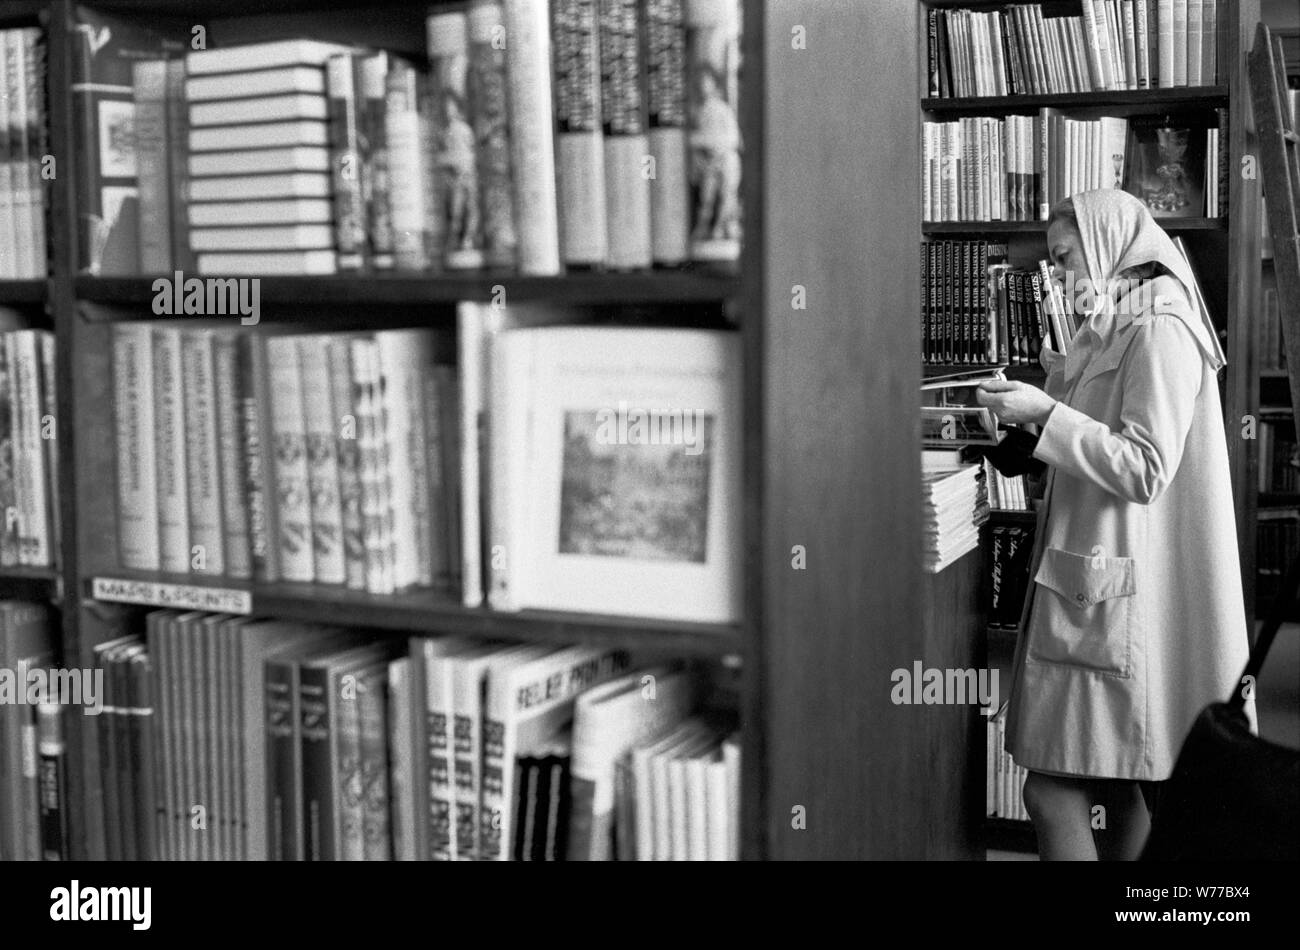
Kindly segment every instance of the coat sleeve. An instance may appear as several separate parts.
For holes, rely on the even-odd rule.
[[[1202,382],[1202,357],[1190,330],[1174,315],[1156,314],[1137,330],[1122,360],[1117,382],[1122,388],[1119,431],[1059,401],[1043,426],[1033,455],[1065,472],[1094,483],[1129,502],[1146,505],[1158,498],[1177,472]]]

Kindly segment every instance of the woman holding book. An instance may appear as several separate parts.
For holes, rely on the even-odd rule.
[[[1005,422],[1042,427],[1032,455],[1048,466],[1009,698],[1006,744],[1015,761],[1030,771],[1023,792],[1044,859],[1135,858],[1150,830],[1147,804],[1170,774],[1184,738],[1201,708],[1230,695],[1247,660],[1248,644],[1225,434],[1216,373],[1225,363],[1187,262],[1137,198],[1117,190],[1096,190],[1077,195],[1052,209],[1048,232],[1049,253],[1082,325],[1064,355],[1044,349],[1045,390],[1019,382],[985,383],[978,398]]]

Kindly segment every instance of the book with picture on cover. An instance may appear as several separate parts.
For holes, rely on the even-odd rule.
[[[939,379],[923,383],[921,388],[922,402],[922,438],[926,447],[952,448],[971,444],[996,445],[1001,439],[996,413],[990,408],[979,404],[975,394],[983,382],[1006,380],[1001,368],[977,375],[962,375],[957,378]]]
[[[488,431],[490,467],[490,603],[498,609],[544,608],[730,623],[739,616],[740,499],[739,352],[735,335],[710,330],[543,327],[502,331],[492,342]]]

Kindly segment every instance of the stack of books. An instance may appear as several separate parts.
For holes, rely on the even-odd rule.
[[[1029,582],[1028,575],[1035,531],[1033,526],[1014,524],[995,524],[990,527],[991,545],[991,595],[989,617],[990,624],[1006,627],[1016,627],[1019,623]]]
[[[939,572],[979,545],[979,528],[988,520],[989,508],[983,466],[974,464],[950,468],[936,464],[923,466],[923,556],[925,569],[932,574]]]
[[[1081,16],[1044,17],[1042,4],[1019,4],[987,12],[963,9],[928,11],[930,97],[1002,96],[1020,94],[1051,94],[1214,85],[1218,74],[1218,0],[1081,0]]]
[[[0,566],[50,567],[59,564],[59,518],[57,401],[54,335],[48,331],[17,330],[0,333],[0,511],[6,513],[0,531]]]
[[[46,76],[45,45],[39,28],[0,30],[0,279],[43,279],[47,271],[45,212],[45,184],[52,176],[47,157],[45,80]]]
[[[47,604],[0,600],[0,674],[5,680],[6,700],[0,704],[0,861],[27,860],[66,860],[68,856],[66,793],[58,716],[43,715],[41,703],[61,698],[41,691],[56,687],[49,675],[55,664],[61,635],[57,618]],[[89,702],[96,697],[84,697],[78,682],[75,695],[63,699]]]
[[[189,173],[188,242],[200,273],[265,274],[290,273],[331,273],[336,269],[330,166],[330,135],[325,63],[343,47],[304,40],[296,40],[190,52],[185,59],[185,98],[188,126],[185,148]],[[137,64],[135,89],[139,102],[143,78],[157,93],[158,111],[164,111],[166,61]],[[142,179],[142,224],[149,210],[144,200],[151,192]],[[137,104],[137,123],[142,114]]]
[[[1029,816],[1024,804],[1022,790],[1028,771],[1014,762],[1005,747],[1006,712],[1007,708],[1004,703],[996,715],[986,719],[987,741],[986,800],[986,816],[1011,820],[1028,821]]]
[[[700,682],[678,661],[642,667],[625,651],[592,646],[522,645],[462,638],[377,639],[363,632],[195,612],[153,611],[143,630],[100,644],[95,656],[108,684],[104,715],[94,720],[109,859],[212,860],[570,860],[736,859],[738,853],[739,747],[726,719],[700,706]]]
[[[703,262],[736,262],[740,250],[739,0],[705,0],[668,4],[474,0],[466,8],[432,13],[427,20],[428,68],[381,50],[359,50],[306,38],[183,52],[157,33],[98,13],[86,14],[86,28],[107,32],[107,44],[78,60],[79,117],[90,149],[99,149],[81,188],[87,223],[80,268],[91,274],[161,272],[193,263],[201,273],[253,274],[510,269],[529,275],[555,275],[568,267],[628,270]]]

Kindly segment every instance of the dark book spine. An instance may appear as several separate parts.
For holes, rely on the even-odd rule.
[[[978,247],[976,257],[976,265],[972,278],[973,303],[976,321],[977,337],[976,351],[978,361],[984,363],[992,362],[994,355],[990,353],[990,311],[988,305],[987,282],[990,249],[987,241],[980,241]]]
[[[131,861],[137,860],[137,841],[135,824],[134,779],[137,753],[132,725],[134,702],[129,668],[130,656],[118,654],[111,660],[109,676],[113,682],[119,746],[115,760],[116,772],[118,815],[122,860]]]
[[[42,859],[48,861],[68,860],[66,748],[63,740],[61,719],[62,707],[55,704],[41,704],[37,709],[40,826]]]
[[[152,860],[154,856],[154,801],[152,791],[152,749],[147,747],[150,730],[148,683],[151,667],[146,653],[138,652],[124,663],[124,677],[128,682],[129,705],[125,711],[130,740],[130,767],[129,771],[130,807],[133,829],[134,854],[137,860]]]
[[[952,98],[955,94],[953,89],[949,47],[948,13],[942,10],[937,12],[937,41],[938,63],[939,92],[940,98]]]
[[[106,860],[118,861],[123,860],[122,829],[119,817],[117,772],[118,751],[123,743],[119,736],[118,716],[116,706],[120,699],[112,672],[112,665],[102,652],[98,659],[100,669],[104,670],[102,708],[98,723],[99,733],[100,772],[105,840]]]
[[[993,525],[990,532],[991,538],[991,567],[990,622],[1001,625],[1005,623],[1004,614],[1005,599],[1003,595],[1003,585],[1004,569],[1002,560],[1004,551],[1003,538],[1005,531],[1005,525]]]
[[[362,795],[362,816],[361,831],[365,860],[390,860],[393,856],[390,840],[390,789],[388,765],[386,714],[387,667],[364,678],[359,688],[360,756],[360,776]]]
[[[359,156],[357,100],[351,54],[338,54],[330,57],[327,64],[329,123],[334,201],[334,222],[338,270],[343,271],[356,271],[364,269],[366,261],[366,234],[362,179],[363,169]]]
[[[196,261],[190,248],[188,211],[190,191],[190,180],[188,160],[188,135],[189,131],[188,106],[184,90],[186,74],[185,61],[180,57],[168,60],[166,68],[166,134],[169,153],[171,237],[171,263],[174,268],[183,272],[196,270]]]
[[[266,761],[268,818],[267,823],[269,860],[300,860],[301,830],[299,825],[297,751],[297,699],[298,695],[297,664],[291,660],[267,661],[265,668]]]
[[[518,239],[514,212],[506,65],[508,52],[494,39],[501,24],[501,6],[495,2],[480,2],[472,5],[468,14],[469,52],[469,97],[472,104],[472,120],[475,138],[485,262],[490,267],[511,267],[515,264]]]
[[[324,667],[303,666],[299,671],[298,693],[302,803],[301,816],[303,835],[303,861],[336,860],[335,817],[331,755],[331,704],[328,669]]]
[[[267,405],[265,355],[261,338],[254,334],[241,334],[238,341],[237,360],[237,400],[242,448],[244,494],[247,508],[249,549],[252,575],[256,581],[273,582],[278,579],[276,547],[272,542],[274,531],[271,497],[267,489],[268,482],[267,421],[265,417]]]
[[[927,65],[928,87],[927,93],[929,98],[935,98],[940,95],[938,61],[938,11],[931,9],[927,11]]]
[[[386,128],[386,88],[388,69],[388,58],[386,52],[355,57],[356,92],[358,104],[358,129],[362,166],[361,171],[372,266],[377,269],[392,269],[395,261],[390,180]],[[420,200],[418,196],[402,196],[404,200]]]
[[[952,284],[952,271],[953,265],[952,242],[944,240],[941,244],[941,258],[942,294],[943,298],[942,307],[942,325],[941,329],[942,343],[942,362],[949,363],[953,361],[952,338],[952,307],[953,303]]]
[[[920,248],[921,283],[920,287],[922,311],[921,318],[921,342],[923,361],[927,363],[932,362],[930,351],[929,302],[929,284],[930,278],[928,245],[922,241]]]
[[[1230,188],[1229,170],[1230,166],[1230,143],[1229,114],[1226,108],[1217,108],[1218,144],[1217,167],[1215,171],[1218,191],[1218,215],[1224,218],[1228,217]]]

